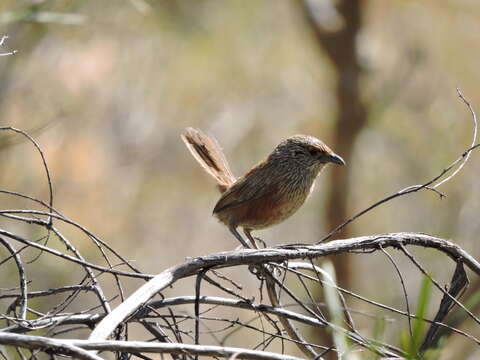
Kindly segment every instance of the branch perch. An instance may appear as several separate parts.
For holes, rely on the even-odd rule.
[[[224,252],[191,259],[182,264],[173,267],[164,271],[143,285],[102,320],[88,338],[92,341],[102,341],[108,338],[118,325],[143,306],[153,296],[178,280],[189,276],[196,275],[202,268],[221,268],[242,265],[254,265],[272,262],[277,263],[295,259],[318,258],[330,255],[354,251],[375,251],[390,247],[398,248],[402,246],[409,245],[435,249],[442,252],[456,262],[462,262],[473,272],[480,276],[480,263],[459,246],[449,241],[424,234],[416,233],[392,233],[339,240],[310,246],[293,246],[287,245],[280,247],[257,250],[251,249],[246,249],[230,252]]]

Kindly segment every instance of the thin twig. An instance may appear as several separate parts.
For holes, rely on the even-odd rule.
[[[4,239],[0,236],[0,243],[8,250],[15,261],[18,271],[20,283],[20,292],[21,290],[20,299],[20,307],[19,316],[21,320],[26,320],[27,316],[27,296],[28,298],[27,282],[25,270],[21,260],[18,254],[12,246]]]
[[[319,240],[317,244],[330,239],[334,235],[351,223],[360,217],[379,206],[392,200],[398,197],[404,196],[425,189],[434,191],[444,197],[444,193],[439,193],[436,188],[453,178],[463,167],[468,160],[472,151],[479,147],[480,147],[480,144],[475,144],[477,136],[477,128],[478,130],[476,115],[471,105],[464,97],[460,90],[457,87],[457,93],[460,98],[467,106],[472,116],[474,125],[473,134],[473,141],[471,146],[466,150],[454,161],[450,165],[443,169],[440,173],[421,185],[412,185],[405,188],[376,202],[365,209],[359,212],[339,225],[334,229]],[[443,176],[449,173],[454,167],[457,167],[452,174],[442,180]]]
[[[472,141],[470,147],[471,148],[475,146],[477,140],[478,126],[476,114],[472,107],[470,103],[463,95],[458,87],[456,90],[459,97],[465,104],[468,108],[471,114],[473,123],[473,132]],[[462,169],[468,160],[470,156],[472,150],[470,150],[463,158],[460,164],[454,172],[449,176],[433,186],[433,188],[436,188],[447,182],[456,176],[458,172]]]
[[[475,321],[476,323],[480,325],[480,319],[476,316],[455,298],[446,291],[423,267],[415,258],[406,248],[403,244],[399,246],[403,252],[422,273],[442,292],[445,296],[449,297],[452,301],[469,315],[471,319]]]
[[[51,209],[53,206],[53,187],[51,179],[50,173],[43,151],[39,145],[29,134],[22,130],[9,126],[4,127],[0,127],[0,131],[12,131],[16,133],[20,134],[29,140],[34,146],[38,152],[41,158],[47,180],[49,192],[49,199],[48,203]],[[49,224],[52,225],[52,219],[50,216],[49,220]]]
[[[195,345],[199,345],[199,328],[200,320],[199,322],[200,313],[199,308],[200,310],[200,302],[199,302],[201,286],[201,282],[206,273],[206,272],[210,269],[206,268],[201,270],[198,274],[196,279],[195,292],[195,304],[194,308],[195,314]]]
[[[381,251],[385,254],[394,267],[399,277],[401,284],[405,300],[406,306],[406,310],[407,314],[410,314],[410,309],[408,295],[404,281],[403,277],[397,265],[391,255],[381,246],[380,247]],[[409,331],[411,339],[413,339],[413,334],[411,321],[411,317],[407,316],[409,328]]]

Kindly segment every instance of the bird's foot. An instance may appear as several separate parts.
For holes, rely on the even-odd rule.
[[[255,241],[260,244],[261,244],[263,248],[266,248],[267,246],[265,241],[260,238],[256,237],[254,237]]]

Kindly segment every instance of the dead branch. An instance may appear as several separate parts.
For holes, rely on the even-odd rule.
[[[468,279],[462,263],[458,263],[451,281],[451,285],[448,291],[448,296],[446,293],[443,297],[438,311],[426,335],[423,343],[420,348],[420,352],[423,353],[426,349],[430,348],[434,340],[435,336],[441,326],[437,325],[444,320],[454,305],[454,301],[452,299],[456,298],[462,290],[463,291],[468,285]]]
[[[197,345],[192,345],[180,343],[156,343],[136,341],[101,341],[97,342],[86,340],[64,339],[53,340],[49,338],[39,336],[21,335],[0,333],[0,344],[14,345],[24,347],[31,349],[42,349],[51,348],[59,350],[64,354],[70,353],[81,359],[90,360],[101,360],[102,358],[92,354],[92,352],[87,350],[104,351],[137,352],[177,354],[181,355],[186,354],[190,356],[195,355],[227,358],[234,357],[240,359],[265,360],[300,360],[300,358],[263,351],[256,351],[248,349],[228,347]]]
[[[16,346],[31,349],[40,349],[46,351],[53,351],[60,354],[72,356],[72,357],[84,360],[103,360],[102,358],[88,351],[66,341],[43,337],[26,335],[21,335],[4,333],[0,333],[0,344]]]
[[[258,265],[268,263],[281,263],[289,260],[302,259],[309,259],[361,250],[366,251],[376,251],[387,247],[400,248],[403,244],[435,249],[440,251],[451,258],[455,262],[462,262],[476,274],[480,276],[480,264],[470,255],[457,245],[446,240],[419,233],[393,233],[348,239],[338,240],[327,243],[309,246],[295,246],[287,245],[277,248],[255,250],[247,249],[231,252],[226,252],[192,259],[180,265],[175,266],[161,273],[142,286],[101,321],[89,337],[93,341],[105,340],[114,330],[117,326],[136,311],[158,292],[182,278],[195,275],[204,268],[212,268],[217,269],[241,265]]]

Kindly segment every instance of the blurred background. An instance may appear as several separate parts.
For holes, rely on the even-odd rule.
[[[478,67],[480,32],[480,3],[475,0],[399,0],[327,1],[193,0],[49,1],[3,0],[0,4],[0,33],[10,36],[2,50],[19,50],[15,56],[0,57],[0,109],[2,126],[10,125],[28,131],[42,146],[53,177],[55,207],[108,242],[147,273],[157,273],[187,258],[235,248],[239,244],[210,214],[219,196],[211,178],[198,166],[178,137],[186,126],[197,127],[218,138],[237,177],[263,158],[284,138],[299,133],[317,136],[347,160],[347,167],[330,167],[320,176],[311,198],[294,216],[278,226],[256,233],[270,245],[295,242],[314,243],[345,219],[382,198],[412,184],[419,184],[435,176],[469,146],[472,136],[472,120],[465,105],[456,96],[458,86],[478,111],[480,107],[480,71]],[[479,258],[480,156],[475,153],[462,172],[440,189],[448,195],[443,201],[433,193],[418,193],[389,202],[353,223],[337,238],[401,231],[423,232],[454,241]],[[353,255],[333,258],[341,285],[378,300],[401,306],[403,299],[400,287],[385,291],[396,275],[384,255]],[[41,164],[31,146],[16,136],[4,132],[0,135],[1,187],[47,199],[48,190]],[[416,252],[431,272],[448,283],[454,267],[427,252]],[[414,303],[422,277],[399,256]],[[479,349],[453,336],[447,353],[461,346],[466,355]],[[76,241],[73,232],[70,239],[85,255],[94,249],[90,242]],[[18,198],[2,197],[3,208],[19,208]],[[188,283],[178,293],[192,294]],[[43,276],[42,281],[57,281],[56,277]]]

